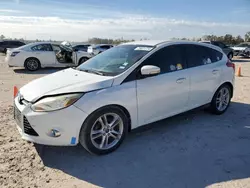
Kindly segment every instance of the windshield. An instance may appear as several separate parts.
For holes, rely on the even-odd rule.
[[[78,69],[76,70],[99,73],[103,75],[111,76],[115,76],[122,73],[130,67],[147,54],[147,53],[153,49],[153,46],[137,45],[122,45],[115,47],[108,50],[90,59],[83,64],[76,68]]]

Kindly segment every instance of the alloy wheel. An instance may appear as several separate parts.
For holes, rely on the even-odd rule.
[[[92,144],[98,149],[103,150],[107,150],[115,146],[120,140],[122,136],[124,127],[122,119],[118,114],[114,113],[106,113],[99,117],[94,123],[90,132],[90,136]]]
[[[37,61],[32,59],[31,61],[30,59],[27,63],[27,68],[30,70],[34,70],[38,69],[39,65]]]
[[[228,88],[227,87],[223,87],[218,93],[216,99],[216,106],[217,110],[222,112],[223,111],[226,109],[229,104],[230,100],[230,92]]]

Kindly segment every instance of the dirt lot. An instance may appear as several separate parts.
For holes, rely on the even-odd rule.
[[[250,187],[250,65],[250,61],[243,59],[234,60],[237,66],[241,65],[244,77],[236,77],[236,89],[232,104],[226,113],[221,116],[215,116],[201,110],[197,110],[175,117],[155,123],[149,128],[131,133],[117,152],[104,156],[92,156],[79,146],[75,147],[52,147],[37,145],[21,140],[12,117],[12,92],[13,85],[21,86],[34,79],[59,70],[51,69],[42,70],[37,73],[29,73],[24,70],[8,68],[3,61],[3,56],[0,55],[0,187],[33,187],[66,187],[137,187],[169,187],[173,188],[180,187],[192,188],[209,187],[223,187],[227,188],[240,187]]]

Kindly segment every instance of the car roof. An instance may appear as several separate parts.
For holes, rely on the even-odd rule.
[[[154,46],[158,45],[162,43],[167,43],[170,41],[162,40],[139,40],[141,41],[136,41],[119,44],[122,45],[141,45]]]
[[[112,46],[114,45],[112,44],[93,44],[90,46],[94,47],[105,46],[105,45]]]
[[[199,42],[204,43],[210,43],[214,41],[204,40],[203,41],[199,41]]]
[[[0,40],[0,42],[20,42],[25,43],[23,41],[17,40],[7,40],[3,39],[5,40]]]
[[[72,44],[72,46],[90,46],[92,44],[85,43],[87,44],[83,43],[79,43],[75,44]]]
[[[137,41],[131,42],[120,44],[121,45],[137,45],[154,46],[158,46],[156,47],[162,46],[168,44],[172,45],[177,44],[191,44],[203,46],[209,47],[217,50],[221,52],[222,52],[221,48],[218,47],[209,43],[208,45],[208,43],[204,43],[192,41],[178,40],[143,40],[145,41],[141,40],[143,41]]]

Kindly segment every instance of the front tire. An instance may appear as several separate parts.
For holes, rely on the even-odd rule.
[[[25,60],[24,66],[26,69],[27,70],[31,71],[35,71],[39,69],[40,69],[41,66],[39,60],[35,58],[29,58]]]
[[[80,65],[87,61],[89,58],[85,57],[83,57],[79,60],[78,65]]]
[[[224,113],[226,111],[230,104],[232,95],[232,91],[229,85],[225,84],[218,89],[214,95],[210,105],[211,111],[213,114],[220,115]]]
[[[128,131],[128,119],[126,115],[119,107],[113,106],[109,106],[96,111],[89,116],[83,124],[82,128],[81,128],[79,140],[82,146],[88,151],[93,154],[100,155],[106,154],[110,153],[114,151],[120,146],[124,139]]]

